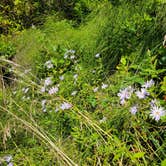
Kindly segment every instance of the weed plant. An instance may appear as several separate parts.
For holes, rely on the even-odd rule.
[[[78,27],[73,27],[71,22],[64,20],[60,20],[55,16],[48,17],[47,21],[40,29],[36,27],[20,32],[20,34],[12,39],[12,49],[9,46],[5,51],[11,50],[16,50],[14,61],[1,57],[0,61],[1,67],[12,72],[13,77],[1,75],[0,108],[1,119],[0,126],[0,163],[5,165],[67,165],[71,166],[75,165],[97,165],[101,166],[114,165],[160,165],[164,166],[166,162],[166,135],[165,130],[166,126],[165,81],[165,74],[166,70],[161,62],[160,54],[165,58],[163,42],[164,30],[163,26],[160,27],[160,36],[153,41],[147,44],[145,35],[155,21],[156,22],[153,33],[158,29],[160,20],[164,15],[159,9],[164,9],[162,2],[156,2],[159,7],[155,10],[158,17],[152,16],[148,12],[154,10],[154,1],[142,2],[137,2],[133,9],[130,3],[124,3],[121,1],[115,6],[109,3],[104,3],[100,4],[101,9],[97,9],[87,19],[87,23]],[[13,81],[11,85],[5,83],[3,78],[7,78]],[[146,5],[142,9],[140,4]]]

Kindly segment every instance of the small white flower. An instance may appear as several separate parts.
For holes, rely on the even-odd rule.
[[[30,100],[30,97],[28,95],[27,100]]]
[[[66,102],[63,102],[60,107],[62,110],[70,109],[72,106],[72,105]]]
[[[41,101],[42,108],[45,108],[45,106],[47,99],[46,101],[45,99]]]
[[[44,93],[46,91],[45,87],[42,87],[40,90],[41,93]]]
[[[164,116],[166,111],[165,112],[164,108],[156,106],[155,106],[151,108],[151,111],[150,116],[157,121],[159,121],[162,116]]]
[[[64,55],[64,59],[67,59],[69,55],[71,55],[70,58],[70,59],[74,59],[75,58],[74,53],[75,55],[75,50],[67,50],[65,54]]]
[[[71,56],[70,57],[71,60],[75,59],[75,56],[73,55]]]
[[[53,68],[53,65],[51,60],[48,61],[44,64],[48,69]]]
[[[99,88],[100,87],[95,87],[93,90],[93,92],[97,92]]]
[[[140,99],[142,99],[147,98],[145,97],[149,95],[149,94],[145,88],[141,88],[141,91],[137,91],[135,92],[137,97]]]
[[[103,117],[100,121],[99,119],[99,123],[102,123],[106,122],[107,118],[105,117]]]
[[[138,110],[137,111],[137,106],[134,106],[130,108],[130,110],[131,114],[135,115]]]
[[[53,82],[52,81],[52,77],[47,77],[44,82],[44,85],[47,86],[52,84]]]
[[[73,91],[71,94],[71,96],[75,96],[77,93],[77,91]]]
[[[108,86],[108,84],[105,84],[103,82],[101,88],[104,89],[106,89]]]
[[[156,99],[152,99],[154,100],[151,100],[150,105],[152,107],[156,106],[158,104]]]
[[[25,93],[26,94],[29,90],[29,88],[24,88],[22,89],[23,93]]]
[[[131,86],[128,87],[124,89],[121,89],[119,93],[117,94],[120,98],[121,101],[124,101],[121,103],[125,103],[124,102],[125,99],[130,99],[131,96],[134,90]]]
[[[6,162],[10,162],[12,160],[12,156],[10,155],[6,156],[3,157],[3,158]]]
[[[76,74],[72,77],[76,80],[77,80],[78,76],[78,74]]]
[[[48,92],[50,95],[55,94],[58,92],[59,88],[56,86],[51,88],[50,88]]]
[[[120,104],[123,105],[126,103],[125,99],[121,99],[123,100],[120,100]]]
[[[59,76],[59,78],[61,81],[64,80],[64,76],[62,75],[63,76]]]
[[[64,55],[64,59],[67,59],[68,58],[68,54],[66,52]]]
[[[59,110],[59,108],[57,106],[56,109],[53,111],[58,112]]]
[[[96,70],[92,70],[92,73],[96,73]]]
[[[155,83],[152,79],[148,81],[143,85],[141,86],[144,88],[149,88],[154,85],[154,84]]]
[[[68,50],[67,53],[74,54],[75,54],[76,51],[74,50]]]
[[[13,166],[13,163],[11,162],[6,165],[8,166]]]
[[[97,58],[101,57],[100,56],[100,54],[98,53],[94,56]]]
[[[46,109],[45,107],[42,111],[43,111],[44,113],[48,111]]]

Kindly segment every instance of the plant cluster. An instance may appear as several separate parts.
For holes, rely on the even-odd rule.
[[[165,138],[163,129],[165,121],[165,112],[164,103],[161,99],[157,97],[156,90],[157,83],[152,80],[146,81],[141,76],[144,71],[136,74],[129,70],[131,66],[127,66],[127,60],[123,57],[116,73],[106,80],[102,82],[98,81],[94,71],[89,72],[82,64],[79,58],[77,50],[69,49],[65,49],[61,52],[55,50],[59,55],[50,59],[46,59],[39,66],[42,74],[40,78],[31,80],[31,70],[27,70],[23,71],[17,67],[12,68],[17,76],[18,75],[17,79],[21,81],[19,85],[11,95],[11,99],[7,101],[7,109],[13,114],[14,118],[22,118],[18,120],[25,125],[25,130],[32,130],[28,125],[36,126],[37,124],[44,129],[51,138],[66,140],[65,151],[67,153],[68,148],[75,148],[73,155],[79,155],[75,162],[81,164],[97,164],[97,162],[104,164],[112,163],[114,165],[120,161],[124,164],[129,164],[140,163],[147,164],[155,161],[158,162],[164,161],[164,142]],[[36,142],[28,136],[24,138],[28,141],[28,146],[32,144],[38,147],[38,141]],[[101,56],[98,52],[94,57],[98,64],[102,65]],[[43,129],[34,129],[32,133],[36,133],[37,137],[42,140],[44,139],[38,135],[37,131]],[[7,138],[6,143],[13,145],[11,138]],[[19,135],[15,134],[15,140],[19,139]],[[19,130],[15,127],[22,136],[23,131]],[[154,157],[151,159],[148,154],[150,154]],[[31,115],[34,119],[28,119]],[[93,82],[90,80],[97,80]],[[17,109],[20,111],[15,111]]]
[[[56,16],[47,17],[45,22],[40,28],[35,26],[21,32],[16,36],[7,42],[1,40],[0,45],[0,62],[2,68],[8,71],[8,75],[1,77],[2,82],[0,92],[0,164],[11,166],[14,165],[57,165],[61,166],[92,165],[159,165],[164,166],[166,162],[166,134],[165,130],[166,126],[166,110],[165,97],[166,93],[165,58],[165,42],[163,38],[165,31],[164,13],[165,3],[157,0],[140,1],[130,0],[124,0],[105,2],[77,0],[75,1],[58,1],[58,11],[64,14],[61,18],[65,15],[65,12],[71,11],[71,17],[78,21],[85,19],[85,15],[95,6],[96,8],[87,18],[87,22],[76,27],[69,20],[62,20]],[[42,12],[38,9],[44,9],[44,15],[49,10],[53,10],[55,1],[33,1],[35,2],[17,0],[10,4],[11,9],[19,7],[20,11],[15,16],[19,15],[18,19],[22,19],[28,24],[22,17],[24,11],[23,7],[32,5],[32,8],[27,8],[27,12],[25,16],[32,14],[30,18],[36,18],[36,12]],[[6,84],[5,79],[12,80],[13,84]],[[2,8],[4,9],[5,0],[3,3]],[[15,77],[10,77],[11,72]],[[15,59],[10,59],[13,55]]]
[[[95,6],[96,5],[101,3],[105,1],[105,0],[98,2],[98,0],[93,1],[91,0],[69,0],[71,1],[61,0],[62,1],[56,0],[43,1],[37,0],[33,1],[21,0],[14,0],[6,1],[2,0],[0,3],[0,34],[5,34],[5,35],[14,33],[25,28],[33,27],[37,25],[37,26],[41,25],[45,22],[45,18],[49,15],[56,14],[56,15],[60,15],[60,17],[75,21],[75,25],[79,24],[84,21],[87,15],[92,11]]]

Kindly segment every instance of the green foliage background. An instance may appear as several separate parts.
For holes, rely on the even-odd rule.
[[[147,103],[156,98],[165,109],[166,83],[166,49],[163,43],[166,26],[166,2],[163,0],[148,0],[144,1],[140,0],[68,0],[7,0],[1,0],[0,5],[0,81],[0,115],[1,119],[0,126],[0,163],[8,164],[2,160],[4,156],[10,154],[13,156],[12,162],[16,165],[77,165],[101,165],[105,166],[110,165],[164,165],[166,161],[166,135],[165,131],[166,123],[166,119],[164,115],[159,122],[156,122],[148,116],[150,109]],[[149,90],[150,97],[140,101],[133,95],[131,101],[127,102],[125,106],[120,105],[117,94],[119,90],[131,85],[136,88],[139,89],[144,82],[152,78],[155,82],[155,86]],[[60,87],[57,95],[50,95],[47,93],[41,93],[40,89],[47,77],[52,77],[53,85]],[[57,111],[56,108],[64,101],[73,104],[70,110],[61,110]],[[134,116],[129,112],[129,108],[136,102],[141,107],[138,113]],[[75,59],[64,59],[64,56],[68,50],[75,50]],[[40,102],[47,100],[45,107],[48,111],[44,112]],[[45,63],[50,60],[54,68],[47,68]],[[63,75],[65,79],[60,82],[59,77]],[[71,95],[73,91],[77,91],[76,97]],[[78,74],[77,81],[72,77],[76,74]],[[105,89],[101,86],[105,84],[109,86]],[[98,91],[94,92],[95,87],[98,87]],[[29,90],[24,94],[26,88]],[[99,57],[95,56],[99,53]]]

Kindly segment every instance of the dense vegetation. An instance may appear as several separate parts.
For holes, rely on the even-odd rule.
[[[166,2],[162,0],[80,0],[7,0],[1,0],[0,5],[0,102],[0,165],[45,165],[70,165],[96,166],[119,165],[166,165],[166,58]]]

